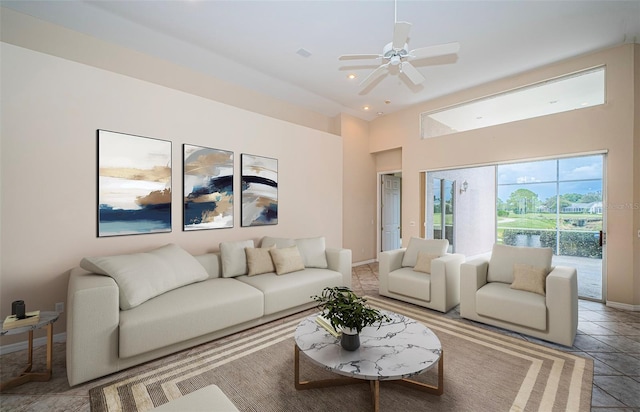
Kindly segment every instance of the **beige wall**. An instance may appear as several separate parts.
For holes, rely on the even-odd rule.
[[[635,238],[638,227],[638,210],[624,205],[631,205],[638,199],[637,164],[637,148],[634,155],[634,133],[637,146],[638,126],[634,124],[634,113],[637,117],[637,89],[633,87],[639,69],[633,65],[638,59],[636,51],[638,46],[626,45],[575,58],[418,105],[409,109],[374,120],[370,127],[370,151],[374,153],[402,146],[403,186],[403,239],[418,235],[419,228],[409,226],[409,221],[419,221],[421,211],[419,205],[419,171],[524,159],[607,150],[606,187],[608,241],[606,265],[608,290],[607,299],[613,304],[639,307],[640,268],[634,257],[640,255],[640,245]],[[420,112],[433,110],[598,65],[607,65],[607,101],[604,105],[424,140],[420,140],[419,119]]]
[[[343,209],[343,244],[352,251],[352,258],[354,263],[363,262],[375,259],[376,229],[376,169],[375,158],[368,150],[369,123],[345,114],[341,114],[341,133],[343,140],[344,160],[343,179],[343,196],[344,200]]]
[[[67,271],[78,263],[83,256],[116,254],[143,250],[173,242],[195,254],[217,250],[220,242],[243,239],[259,239],[264,235],[297,237],[326,236],[329,247],[342,247],[343,195],[343,153],[341,137],[237,108],[205,98],[72,61],[5,43],[0,43],[2,95],[1,104],[1,183],[2,191],[1,220],[0,315],[7,316],[13,299],[25,299],[28,309],[53,310],[56,302],[66,301]],[[102,238],[96,238],[96,129],[105,129],[172,141],[173,229],[172,233]],[[235,227],[230,229],[183,232],[181,200],[182,180],[182,143],[199,145],[233,151],[235,162]],[[253,228],[240,228],[240,153],[256,154],[278,159],[279,175],[279,225]],[[371,157],[361,146],[366,146],[366,130],[353,150],[361,150],[365,157]],[[55,326],[56,334],[65,330],[65,322],[62,318]],[[4,337],[1,344],[11,343],[10,337]],[[25,340],[21,335],[14,340]]]
[[[161,59],[109,43],[87,35],[64,28],[9,9],[0,7],[2,41],[104,69],[214,100],[257,113],[305,126],[332,133],[337,133],[331,118],[296,105],[269,97],[262,94]]]

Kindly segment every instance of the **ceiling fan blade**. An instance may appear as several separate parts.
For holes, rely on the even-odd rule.
[[[393,49],[402,49],[407,42],[408,37],[410,29],[413,24],[406,22],[396,22],[394,28],[394,32],[392,45]]]
[[[434,57],[451,54],[456,54],[460,48],[460,44],[457,42],[449,43],[426,47],[413,50],[409,52],[409,59],[412,60]]]
[[[425,79],[423,75],[410,63],[405,61],[406,62],[402,62],[401,69],[402,73],[404,73],[411,82],[416,85],[421,84]]]
[[[382,65],[377,68],[372,72],[360,83],[360,87],[363,89],[369,86],[374,81],[379,77],[384,74],[387,70],[389,65],[389,63],[387,63]]]
[[[366,59],[372,59],[381,58],[382,56],[378,54],[354,54],[350,55],[341,55],[338,60],[347,60]]]

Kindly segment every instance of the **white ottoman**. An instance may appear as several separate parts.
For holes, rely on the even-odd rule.
[[[226,396],[219,387],[215,385],[211,385],[205,387],[153,409],[154,412],[188,412],[205,411],[228,412],[239,412],[235,406]]]

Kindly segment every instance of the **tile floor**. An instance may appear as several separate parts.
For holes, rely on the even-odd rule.
[[[594,359],[594,380],[591,411],[640,412],[640,312],[629,312],[609,308],[602,304],[586,301],[579,301],[579,330],[573,348],[564,347],[492,327],[474,323],[478,326],[525,339],[566,351],[570,351]],[[71,388],[68,386],[64,361],[65,353],[65,343],[55,343],[54,348],[54,376],[49,382],[43,383],[36,382],[23,385],[9,390],[0,396],[0,411],[59,411],[90,412],[88,393],[90,389],[115,379],[113,375]],[[378,264],[365,264],[353,268],[353,290],[362,295],[378,296]],[[0,356],[0,379],[3,381],[15,374],[26,359],[26,350]],[[37,367],[42,367],[37,362],[44,358],[44,347],[38,347],[33,352]],[[444,316],[460,320],[459,311],[455,308]]]

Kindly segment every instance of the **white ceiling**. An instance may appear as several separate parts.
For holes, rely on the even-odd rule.
[[[430,65],[415,64],[427,80],[417,88],[401,76],[389,74],[367,93],[361,93],[358,83],[377,66],[378,61],[337,61],[341,54],[377,54],[392,39],[394,20],[394,1],[353,0],[291,1],[136,0],[104,1],[2,1],[2,6],[123,46],[156,56],[331,116],[344,111],[365,119],[374,119],[378,112],[390,113],[417,103],[574,56],[624,43],[640,42],[640,1],[518,1],[420,1],[398,0],[397,5],[397,20],[413,23],[408,43],[410,49],[456,41],[462,44],[457,60],[442,58],[432,60]],[[304,58],[296,53],[301,47],[312,54]],[[359,75],[355,81],[347,79],[349,72]],[[361,109],[366,105],[372,107],[368,113]]]

